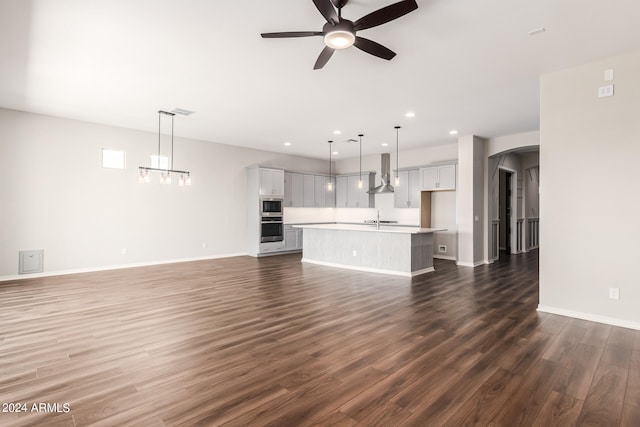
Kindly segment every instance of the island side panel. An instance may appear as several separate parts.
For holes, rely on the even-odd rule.
[[[412,272],[412,258],[411,254],[412,244],[411,234],[344,230],[334,230],[305,228],[303,244],[303,259],[347,266],[351,266],[408,273]],[[355,249],[356,256],[352,255]]]
[[[411,234],[411,272],[427,269],[433,268],[433,233],[423,233],[419,234]]]

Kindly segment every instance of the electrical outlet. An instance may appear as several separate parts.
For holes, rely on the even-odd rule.
[[[121,255],[127,255],[127,250],[126,248],[122,248],[121,251]]]
[[[438,247],[439,252],[444,253],[448,252],[447,251],[447,246],[445,245],[439,245],[439,249]]]
[[[619,288],[609,288],[609,298],[617,300],[621,298],[620,297]]]
[[[611,85],[603,86],[599,87],[598,92],[598,96],[599,98],[608,97],[614,96],[614,86],[612,83]]]
[[[202,248],[205,249],[206,249],[207,245],[206,242],[203,242],[202,244]]]
[[[354,257],[358,256],[357,255],[357,250],[354,249],[352,252]]]

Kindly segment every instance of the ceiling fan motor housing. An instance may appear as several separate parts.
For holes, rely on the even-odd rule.
[[[353,22],[348,20],[341,19],[341,21],[335,25],[328,21],[323,27],[324,40],[326,45],[334,49],[344,49],[353,45],[355,41],[355,32],[353,29]]]
[[[331,0],[333,5],[337,8],[340,9],[345,6],[348,2],[348,0]]]

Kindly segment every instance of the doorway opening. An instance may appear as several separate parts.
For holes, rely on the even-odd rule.
[[[511,238],[512,232],[511,228],[512,206],[512,172],[500,168],[499,175],[499,234],[499,250],[507,254],[511,254]]]

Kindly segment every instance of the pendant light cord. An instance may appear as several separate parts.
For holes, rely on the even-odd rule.
[[[173,169],[174,146],[174,120],[175,116],[173,114],[171,117],[172,121],[171,126],[172,124],[171,131],[171,154],[170,169]]]
[[[364,136],[363,134],[359,134],[359,167],[360,181],[362,184],[362,137]]]
[[[400,180],[399,179],[399,141],[399,132],[400,126],[395,126],[396,132],[396,181]]]
[[[158,115],[158,150],[157,163],[157,167],[160,168],[160,161],[161,141],[161,113],[159,110]]]
[[[329,141],[329,173],[330,171],[329,178],[329,179],[331,183],[332,171],[332,163],[331,165],[332,157],[332,149],[331,145],[333,141]]]

